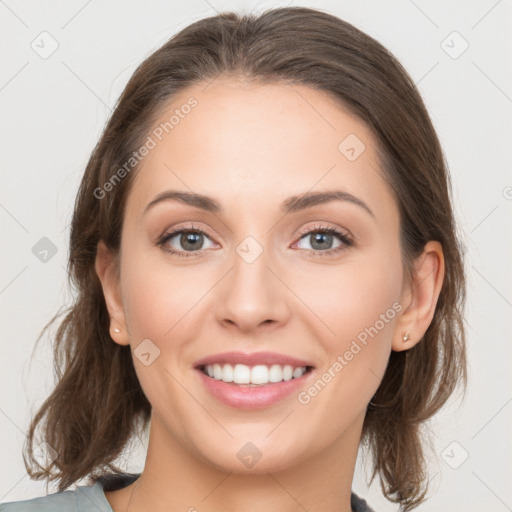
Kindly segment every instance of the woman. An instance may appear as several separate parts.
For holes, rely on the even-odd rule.
[[[224,14],[192,23],[144,61],[131,78],[89,161],[77,197],[71,231],[69,273],[78,295],[57,332],[55,352],[61,380],[31,422],[24,460],[31,478],[59,481],[60,492],[85,477],[91,485],[37,499],[3,505],[1,510],[90,510],[170,510],[363,511],[372,509],[350,489],[360,444],[371,455],[374,475],[379,474],[384,495],[408,512],[424,501],[428,487],[421,425],[443,406],[458,384],[467,382],[463,316],[465,278],[450,198],[450,183],[439,141],[415,85],[396,59],[376,41],[344,21],[321,11],[298,7],[273,9],[258,16]],[[145,468],[140,475],[125,474],[113,464],[134,435],[150,426]],[[48,456],[44,465],[32,455],[37,425],[41,426]]]

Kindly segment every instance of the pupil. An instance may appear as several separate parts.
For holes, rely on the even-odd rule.
[[[200,247],[201,243],[200,244],[202,235],[199,233],[186,233],[182,235],[181,240],[182,246],[186,249],[197,250],[198,247]]]
[[[331,241],[333,235],[326,233],[318,233],[314,235],[313,234],[314,241],[312,245],[313,249],[317,249],[314,245],[320,242],[319,249],[324,249],[326,245],[324,240],[323,244],[321,243],[323,238],[327,237],[327,241]]]

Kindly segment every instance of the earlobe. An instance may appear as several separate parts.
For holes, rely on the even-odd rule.
[[[119,278],[118,275],[118,261],[117,257],[111,250],[107,248],[104,242],[102,240],[98,241],[95,263],[95,269],[102,286],[104,296],[108,312],[111,319],[110,330],[110,337],[117,343],[121,345],[129,345],[129,339],[123,305],[121,298]]]
[[[408,304],[397,323],[392,344],[392,350],[397,351],[409,350],[421,340],[428,328],[433,318],[444,278],[444,258],[441,244],[436,241],[428,241],[422,253],[414,263],[414,274],[411,281],[403,292],[401,304]]]

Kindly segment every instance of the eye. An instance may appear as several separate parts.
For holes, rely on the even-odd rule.
[[[166,233],[158,240],[157,245],[161,246],[166,252],[182,257],[193,257],[201,255],[201,250],[211,248],[213,244],[208,247],[203,246],[205,240],[211,240],[210,236],[203,230],[191,224],[190,226],[178,228],[170,232]],[[301,237],[299,241],[310,241],[311,248],[309,248],[309,252],[316,256],[321,256],[330,255],[340,252],[353,245],[353,241],[349,235],[337,229],[326,226],[315,226],[314,229],[305,230],[300,232]],[[336,238],[340,241],[338,245],[332,246]],[[308,250],[308,248],[298,247]]]
[[[206,248],[203,247],[204,241],[210,239],[207,233],[204,231],[191,225],[190,227],[184,228],[179,228],[165,234],[161,237],[157,243],[166,251],[172,254],[185,257],[198,256],[192,253],[196,252]]]
[[[315,228],[299,233],[302,235],[299,242],[304,240],[310,242],[310,251],[314,254],[320,256],[331,255],[340,252],[353,245],[353,241],[347,233],[344,233],[335,228],[322,226],[315,226]],[[336,238],[341,242],[333,246]]]

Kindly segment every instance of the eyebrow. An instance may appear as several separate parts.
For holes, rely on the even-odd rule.
[[[290,197],[281,204],[281,211],[285,214],[293,213],[318,205],[327,203],[333,201],[342,201],[351,203],[362,208],[374,218],[374,214],[364,201],[353,195],[348,192],[337,190],[332,191],[312,192],[308,192]],[[144,215],[154,206],[163,201],[174,200],[213,213],[222,213],[223,209],[220,203],[212,197],[196,193],[172,190],[167,190],[157,195],[146,207],[143,214]]]

